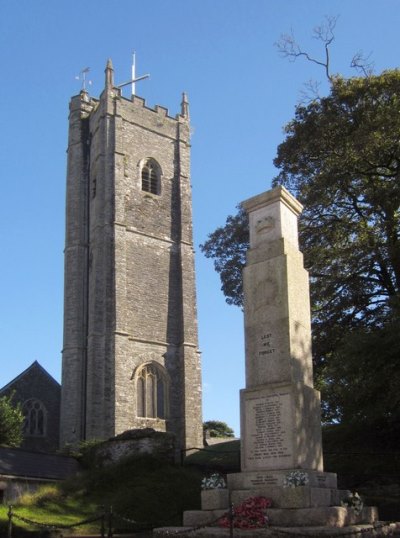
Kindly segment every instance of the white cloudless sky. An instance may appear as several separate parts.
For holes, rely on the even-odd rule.
[[[145,0],[17,0],[0,0],[0,49],[1,53],[0,110],[0,204],[0,387],[37,360],[59,381],[61,373],[65,178],[69,98],[80,91],[81,83],[74,78],[83,68],[90,67],[90,93],[97,97],[104,86],[104,70],[108,57],[113,59],[116,83],[130,79],[131,51],[136,50],[138,75],[150,72],[152,78],[137,84],[137,92],[151,106],[157,104],[168,107],[171,114],[178,113],[182,90],[188,92],[193,131],[192,142],[192,183],[200,347],[202,352],[204,420],[225,420],[239,436],[239,390],[244,387],[243,313],[236,307],[226,305],[212,262],[204,258],[198,247],[216,227],[222,225],[238,203],[269,188],[276,171],[272,163],[278,144],[284,139],[283,126],[292,118],[304,84],[311,79],[322,81],[322,92],[328,91],[323,71],[315,65],[299,60],[293,64],[280,57],[274,44],[283,33],[293,32],[302,46],[316,56],[324,55],[321,46],[312,36],[312,28],[324,21],[324,16],[339,16],[332,48],[332,72],[352,76],[349,66],[353,54],[359,50],[371,55],[377,73],[398,66],[400,55],[398,35],[400,24],[400,0]]]

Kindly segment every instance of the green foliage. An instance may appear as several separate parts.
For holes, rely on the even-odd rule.
[[[0,445],[4,445],[12,447],[19,447],[23,439],[22,427],[24,418],[19,404],[13,405],[12,400],[13,396],[11,395],[10,397],[6,396],[0,397]]]
[[[400,355],[400,319],[394,319],[381,327],[361,328],[346,334],[320,370],[317,385],[324,394],[325,417],[329,422],[329,418],[338,419],[347,424],[366,424],[378,430],[383,430],[386,436],[390,430],[391,436],[397,431],[400,438],[400,393],[398,389],[400,382],[400,372],[398,366],[398,359]]]
[[[350,79],[332,78],[329,96],[296,107],[295,118],[286,126],[286,138],[279,147],[274,163],[280,171],[272,185],[285,185],[305,206],[300,221],[300,245],[310,274],[314,357],[315,371],[324,402],[324,417],[326,421],[361,419],[373,421],[378,417],[393,424],[396,413],[393,409],[399,400],[384,387],[391,384],[398,354],[398,346],[386,343],[392,342],[393,326],[400,318],[400,308],[400,71],[392,70],[377,76]],[[241,273],[248,243],[248,225],[244,213],[241,209],[237,215],[228,217],[226,225],[212,233],[202,247],[205,256],[214,258],[215,266],[221,277],[223,290],[230,304],[242,305]],[[362,406],[355,415],[356,406]]]
[[[248,220],[245,211],[239,205],[237,215],[228,216],[225,226],[217,228],[214,232],[209,235],[207,241],[203,244],[199,246],[206,257],[214,259],[214,265],[215,269],[220,275],[222,287],[221,288],[226,298],[227,303],[239,306],[243,305],[243,294],[242,271],[245,265],[246,254],[249,244]]]
[[[325,403],[325,419],[350,421],[360,419],[371,421],[380,420],[392,422],[394,418],[393,406],[398,400],[384,388],[392,382],[391,374],[395,369],[397,347],[388,346],[392,327],[387,325],[399,319],[400,281],[400,148],[398,134],[400,130],[400,71],[389,71],[376,76],[346,80],[339,78],[333,79],[330,96],[296,108],[296,117],[286,128],[287,139],[279,146],[275,165],[281,170],[273,184],[284,184],[295,193],[305,208],[301,218],[300,239],[311,281],[314,355],[316,370]]]
[[[204,432],[208,432],[211,437],[218,437],[222,438],[229,437],[227,438],[234,437],[234,433],[233,429],[228,426],[225,422],[215,420],[211,420],[203,423],[203,428]]]
[[[316,363],[320,366],[342,339],[344,329],[379,326],[396,313],[400,290],[400,244],[399,240],[400,220],[400,148],[398,136],[400,129],[400,72],[389,71],[377,76],[345,80],[341,78],[333,79],[330,96],[296,108],[295,119],[286,126],[286,139],[278,148],[278,154],[274,162],[280,171],[273,185],[283,184],[296,194],[305,207],[301,218],[300,239],[307,267],[310,271]]]
[[[77,459],[84,468],[95,467],[98,462],[97,462],[95,454],[95,448],[99,445],[103,443],[104,441],[96,439],[92,439],[88,440],[84,440],[80,441],[77,445],[67,444],[59,451],[59,453]]]

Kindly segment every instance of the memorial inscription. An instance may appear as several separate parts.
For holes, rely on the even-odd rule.
[[[260,343],[260,351],[258,352],[259,356],[264,356],[275,353],[275,349],[272,344],[272,333],[266,333],[261,336]]]
[[[278,485],[278,478],[273,476],[262,474],[255,476],[255,478],[250,478],[250,483],[254,486],[260,486],[267,485],[274,486]]]
[[[286,422],[287,413],[290,408],[290,394],[286,392],[278,392],[260,398],[256,398],[248,401],[250,414],[253,420],[248,446],[248,460],[254,463],[264,464],[269,462],[272,464],[284,461],[288,458],[292,458],[291,431],[286,426]]]

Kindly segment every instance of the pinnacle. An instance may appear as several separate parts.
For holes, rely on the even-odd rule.
[[[189,106],[188,97],[185,91],[182,93],[181,112],[181,116],[185,118],[189,119]]]

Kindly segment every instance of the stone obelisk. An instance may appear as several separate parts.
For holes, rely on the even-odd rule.
[[[242,471],[284,469],[303,469],[321,471],[323,467],[322,454],[319,392],[313,388],[309,291],[308,274],[303,265],[303,258],[298,245],[297,219],[302,209],[301,204],[282,186],[245,201],[243,205],[249,215],[250,243],[244,275],[244,306],[246,358],[246,389],[241,391]]]

